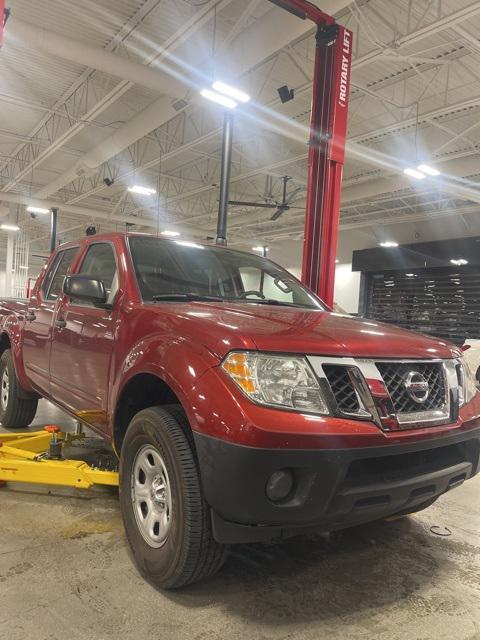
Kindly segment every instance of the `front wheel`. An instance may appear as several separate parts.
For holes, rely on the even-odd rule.
[[[131,421],[123,444],[120,459],[120,502],[127,538],[137,565],[145,577],[158,586],[167,589],[174,589],[204,579],[213,574],[223,565],[226,555],[226,548],[215,541],[212,532],[208,509],[202,494],[198,467],[193,448],[187,435],[190,429],[185,415],[179,406],[153,407],[139,412]]]
[[[7,349],[3,353],[0,359],[0,422],[3,427],[10,428],[28,427],[33,420],[37,410],[38,402],[38,398],[30,398],[23,392],[15,372],[11,351]]]

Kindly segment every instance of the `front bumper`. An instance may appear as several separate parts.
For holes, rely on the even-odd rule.
[[[421,441],[372,447],[306,450],[290,449],[269,449],[244,446],[198,433],[194,434],[205,497],[211,508],[214,535],[219,542],[230,543],[265,541],[290,537],[309,530],[331,531],[386,517],[409,510],[414,511],[470,478],[479,471],[480,443],[480,426],[466,431],[455,431],[441,437]],[[266,484],[273,472],[284,469],[290,469],[294,478],[294,489],[283,503],[274,503],[266,497]]]

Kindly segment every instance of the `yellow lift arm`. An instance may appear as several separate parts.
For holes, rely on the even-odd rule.
[[[6,482],[18,482],[55,485],[88,489],[96,485],[119,486],[119,472],[99,469],[88,465],[85,461],[67,459],[63,458],[63,451],[75,441],[81,440],[86,436],[82,433],[70,433],[62,432],[57,426],[48,426],[43,431],[8,434],[0,433],[0,485]]]

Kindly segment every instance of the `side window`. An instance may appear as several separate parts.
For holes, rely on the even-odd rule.
[[[119,287],[117,266],[113,247],[107,243],[98,243],[90,246],[81,265],[78,273],[81,275],[87,275],[103,282],[107,295],[107,303],[112,304]]]
[[[47,274],[42,287],[42,291],[47,301],[56,301],[62,291],[64,279],[77,252],[78,248],[74,247],[75,248],[68,249],[59,253]]]

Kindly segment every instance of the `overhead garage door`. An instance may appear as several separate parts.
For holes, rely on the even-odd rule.
[[[459,344],[466,339],[480,339],[480,271],[478,267],[464,267],[458,268],[449,268],[419,269],[405,272],[401,271],[392,271],[376,272],[366,274],[365,290],[366,298],[366,317],[399,325],[406,328],[445,338]]]

